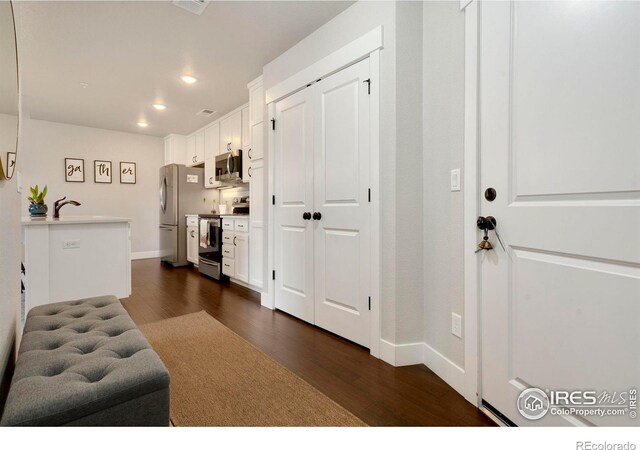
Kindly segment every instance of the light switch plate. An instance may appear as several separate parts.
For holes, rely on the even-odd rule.
[[[450,181],[451,185],[451,191],[460,191],[461,189],[461,173],[459,168],[451,170],[451,177]]]
[[[460,338],[462,338],[462,319],[461,315],[454,313],[452,313],[451,330],[452,334]]]
[[[80,241],[78,240],[69,240],[63,242],[63,249],[69,249],[80,248]]]

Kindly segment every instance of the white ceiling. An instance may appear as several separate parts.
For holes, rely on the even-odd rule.
[[[128,2],[109,1],[43,2],[15,2],[24,112],[37,119],[160,136],[172,133],[188,134],[248,100],[247,83],[261,74],[263,66],[349,6],[353,2],[313,1],[275,2],[211,2],[200,17],[164,1]],[[178,77],[187,71],[201,80],[188,87]],[[205,107],[218,112],[209,118],[194,115]],[[157,101],[167,104],[168,109],[160,113],[150,106]],[[146,120],[150,126],[143,130],[135,124],[140,120]],[[89,83],[84,89],[80,83]]]

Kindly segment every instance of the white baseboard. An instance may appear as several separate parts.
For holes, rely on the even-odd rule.
[[[394,344],[382,339],[380,341],[380,359],[396,367],[417,364],[424,364],[460,394],[464,395],[465,379],[465,371],[453,362],[424,342],[403,344]]]
[[[465,382],[465,370],[425,343],[423,345],[423,363],[431,370],[459,393],[464,396]]]
[[[132,252],[131,255],[131,259],[133,260],[144,259],[159,258],[161,255],[160,249],[155,251],[137,252]]]
[[[240,280],[234,278],[230,278],[230,282],[234,283],[249,289],[255,292],[262,294],[261,290],[262,289],[255,286],[249,284]]]
[[[274,310],[273,303],[270,296],[268,292],[262,292],[261,295],[261,305],[266,308]]]

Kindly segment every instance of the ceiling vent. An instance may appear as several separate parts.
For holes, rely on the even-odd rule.
[[[208,109],[204,109],[200,111],[195,115],[202,116],[208,117],[216,113],[216,111]]]
[[[197,15],[201,15],[202,13],[208,5],[208,0],[176,0],[172,1],[173,5],[177,6],[190,12]]]

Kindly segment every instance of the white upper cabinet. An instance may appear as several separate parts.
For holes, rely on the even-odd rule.
[[[266,253],[264,250],[265,241],[264,236],[265,231],[264,222],[266,197],[264,186],[265,180],[264,173],[263,160],[252,161],[251,170],[250,194],[251,204],[249,223],[250,234],[249,245],[249,283],[252,285],[261,289],[264,283],[264,260]]]
[[[186,142],[186,156],[185,165],[192,166],[196,164],[196,138],[195,134],[187,137]]]
[[[221,183],[215,180],[215,157],[219,154],[220,148],[220,126],[218,121],[204,129],[204,150],[205,172],[204,186],[207,188],[213,188],[218,187]]]
[[[242,118],[242,161],[243,169],[242,180],[245,184],[250,182],[250,168],[251,146],[250,132],[249,121],[249,113],[250,115],[249,106],[241,110]]]
[[[204,130],[203,130],[196,133],[196,164],[204,163],[205,158],[205,134]]]
[[[264,155],[264,120],[265,114],[264,93],[263,89],[262,78],[260,77],[252,82],[248,85],[250,97],[249,108],[249,130],[251,150],[249,156],[251,160],[256,160],[261,159]]]
[[[264,111],[265,107],[264,100],[264,93],[263,89],[262,78],[259,78],[248,85],[249,89],[250,101],[249,105],[250,109],[250,126],[264,121]]]
[[[185,164],[188,166],[193,166],[198,165],[204,163],[205,156],[204,153],[204,131],[202,130],[187,137],[187,158]]]
[[[224,118],[220,122],[220,149],[221,153],[232,150],[237,150],[242,148],[242,116],[241,111],[238,111]]]
[[[174,134],[170,134],[164,138],[164,165],[173,164],[184,164],[186,156],[186,142],[187,140],[185,136]]]
[[[204,158],[205,160],[213,158],[214,159],[220,152],[220,126],[219,122],[217,122],[204,129]]]
[[[264,154],[264,122],[260,122],[251,126],[250,135],[251,133],[251,151],[249,155],[251,160],[257,160],[263,158]]]

